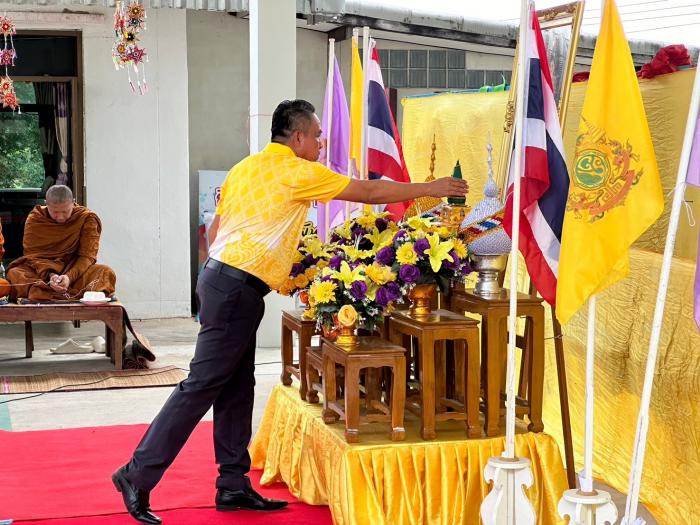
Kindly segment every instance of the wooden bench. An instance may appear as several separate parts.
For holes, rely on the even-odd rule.
[[[95,320],[105,322],[106,354],[115,365],[115,369],[121,369],[123,357],[125,337],[123,308],[120,302],[113,302],[97,306],[86,305],[79,303],[31,304],[12,304],[0,305],[0,322],[25,322],[25,336],[26,358],[31,358],[34,349],[32,325],[33,321],[71,321],[75,323],[81,321]]]

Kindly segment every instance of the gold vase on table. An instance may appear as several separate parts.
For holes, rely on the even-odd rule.
[[[356,311],[351,305],[344,305],[340,310],[337,315],[339,330],[336,340],[336,344],[345,348],[350,349],[359,344],[357,333],[357,324],[358,316]]]
[[[432,296],[435,290],[435,284],[419,284],[413,287],[408,293],[408,297],[411,302],[411,305],[409,309],[409,314],[414,317],[421,318],[429,317],[432,314],[431,303]]]

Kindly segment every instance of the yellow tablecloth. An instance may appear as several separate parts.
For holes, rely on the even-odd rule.
[[[479,525],[479,507],[489,489],[483,480],[483,470],[489,457],[499,455],[503,449],[503,438],[466,440],[463,423],[440,423],[437,441],[427,442],[419,439],[417,420],[407,416],[407,440],[396,444],[388,439],[388,424],[363,425],[360,430],[361,444],[349,445],[343,439],[343,424],[326,425],[320,418],[320,405],[308,405],[300,400],[297,388],[278,385],[272,390],[261,424],[250,448],[254,466],[264,469],[262,483],[285,482],[294,496],[308,504],[329,504],[336,525],[384,525],[420,524],[439,525]],[[535,482],[527,492],[536,510],[539,525],[561,524],[556,508],[560,496],[567,487],[559,449],[553,438],[546,434],[523,433],[516,436],[516,454],[531,459]]]

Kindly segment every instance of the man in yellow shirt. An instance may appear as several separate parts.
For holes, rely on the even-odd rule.
[[[247,447],[250,440],[254,392],[254,364],[257,329],[264,313],[264,297],[270,290],[280,287],[289,274],[309,205],[314,200],[325,202],[335,199],[374,204],[409,201],[419,197],[464,196],[468,190],[466,182],[449,177],[426,183],[410,184],[379,180],[357,180],[335,173],[319,163],[321,127],[313,105],[303,100],[283,101],[273,113],[271,134],[272,142],[261,152],[247,157],[231,169],[223,185],[215,219],[210,231],[214,239],[197,287],[201,327],[188,378],[178,385],[145,434],[129,462],[114,473],[112,479],[132,517],[143,523],[158,524],[161,520],[149,509],[149,494],[172,462],[201,418],[213,405],[215,457],[220,469],[217,480],[216,509],[222,511],[243,509],[272,510],[283,508],[288,502],[264,498],[252,489],[247,474],[251,465]]]

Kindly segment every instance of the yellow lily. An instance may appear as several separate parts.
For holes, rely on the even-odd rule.
[[[441,242],[438,234],[433,234],[426,237],[431,247],[423,252],[428,255],[431,267],[435,273],[439,272],[443,260],[448,260],[453,263],[453,259],[449,252],[453,249],[454,245],[452,240]]]
[[[375,250],[361,250],[352,246],[341,246],[343,250],[352,261],[355,261],[359,259],[363,259],[371,257],[375,255]]]
[[[432,217],[423,218],[419,216],[412,216],[407,221],[408,226],[413,229],[416,230],[430,231],[431,230],[438,225]]]
[[[364,278],[361,273],[364,267],[361,265],[353,269],[352,270],[346,261],[341,261],[340,271],[334,271],[332,275],[335,278],[343,282],[346,288],[350,288],[353,282],[363,280]]]
[[[388,246],[393,242],[394,232],[389,229],[385,230],[380,233],[377,228],[373,228],[371,232],[365,235],[364,237],[372,242],[375,250]]]
[[[310,236],[305,239],[304,244],[304,248],[308,254],[316,258],[323,257],[327,257],[329,248],[318,237],[314,236]]]

